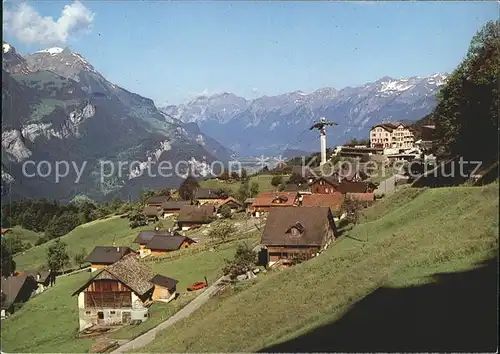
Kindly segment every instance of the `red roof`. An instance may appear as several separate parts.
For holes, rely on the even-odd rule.
[[[314,194],[303,195],[303,201],[302,206],[316,206],[329,207],[333,213],[333,211],[340,211],[344,198],[341,192],[336,192],[331,194],[318,194],[314,193]]]
[[[252,205],[254,207],[279,206],[293,206],[295,203],[298,196],[298,192],[261,192],[256,198]]]

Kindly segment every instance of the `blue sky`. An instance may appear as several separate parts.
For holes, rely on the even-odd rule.
[[[38,20],[47,29],[40,17],[52,16],[58,29],[65,27],[50,43],[61,47],[68,46],[85,57],[109,80],[131,91],[153,99],[159,104],[177,104],[201,93],[230,92],[249,98],[298,90],[310,91],[327,86],[338,88],[359,85],[386,76],[398,77],[419,76],[452,71],[464,56],[471,38],[483,24],[498,17],[498,2],[274,2],[224,1],[200,2],[93,1],[81,2],[87,11],[85,16],[68,11],[66,17],[59,21],[63,7],[72,3],[61,1],[26,2],[21,16],[7,24],[4,16],[4,40],[15,46],[22,54],[48,47],[47,40],[33,34],[38,32],[26,29]],[[3,6],[13,13],[19,12],[19,1],[11,4],[7,1]],[[69,16],[76,16],[74,21],[68,21]],[[86,31],[76,31],[85,27]]]

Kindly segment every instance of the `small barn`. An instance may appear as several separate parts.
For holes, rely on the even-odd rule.
[[[161,235],[159,234],[152,237],[150,241],[145,244],[143,248],[144,254],[154,256],[163,255],[170,252],[178,250],[182,248],[187,248],[196,242],[190,238],[186,236],[180,235]]]
[[[238,211],[242,209],[243,205],[244,204],[232,197],[230,197],[217,204],[217,212],[219,213],[222,207],[225,205],[229,206],[231,213],[237,212]]]
[[[215,215],[215,206],[211,204],[198,206],[189,205],[182,207],[181,211],[178,217],[178,227],[183,230],[187,230],[193,228],[212,222]]]
[[[163,218],[164,217],[165,218],[169,216],[175,215],[180,213],[181,208],[186,205],[190,205],[192,201],[169,201],[162,203]]]
[[[161,275],[157,274],[151,279],[151,283],[153,283],[155,287],[153,294],[153,301],[169,302],[174,299],[175,299],[176,295],[176,286],[178,282],[176,279],[171,278]]]

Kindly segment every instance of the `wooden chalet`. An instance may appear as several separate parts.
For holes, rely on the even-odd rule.
[[[180,213],[181,208],[186,205],[191,205],[191,201],[168,201],[163,203],[162,202],[161,208],[162,206],[163,217],[165,218],[172,215],[176,215]]]
[[[155,286],[150,280],[154,277],[150,269],[138,261],[134,255],[127,255],[115,263],[102,269],[71,295],[78,295],[79,322],[81,330],[94,326],[103,327],[115,326],[130,323],[132,318],[145,320],[149,317],[147,308],[151,303]]]
[[[181,236],[179,232],[175,231],[168,229],[170,230],[148,230],[140,231],[138,235],[134,241],[134,243],[139,244],[139,257],[143,258],[151,254],[151,250],[145,247],[155,236]]]
[[[44,291],[49,285],[50,284],[50,280],[51,272],[47,270],[29,270],[27,271],[23,271],[19,272],[19,275],[24,275],[34,277],[32,278],[36,280],[37,286],[36,293],[40,293]]]
[[[220,212],[221,207],[225,205],[227,205],[229,206],[232,213],[236,212],[242,209],[244,204],[232,197],[229,197],[220,203],[216,205],[217,211],[218,212]]]
[[[136,255],[138,254],[130,248],[125,246],[96,246],[93,250],[87,257],[84,261],[91,264],[91,271],[93,272],[115,263],[120,260],[127,255],[131,254]]]
[[[178,226],[181,230],[186,230],[200,226],[212,222],[215,215],[216,210],[214,205],[210,203],[211,204],[205,205],[189,205],[183,206],[180,212],[177,220]]]
[[[323,176],[316,179],[311,185],[311,190],[313,194],[317,193],[324,194],[332,194],[338,192],[343,194],[350,193],[364,193],[371,192],[375,189],[375,185],[369,182],[351,182],[347,180],[340,182],[337,177],[329,177]]]
[[[171,198],[170,196],[150,196],[145,202],[145,206],[148,206],[161,207],[163,203],[167,202],[172,199]]]
[[[187,248],[196,242],[190,238],[186,236],[180,235],[160,235],[156,234],[158,235],[153,236],[149,242],[144,245],[143,252],[144,255],[149,255],[154,256],[163,255],[170,252],[178,250],[182,248]]]
[[[152,297],[154,301],[169,302],[174,299],[175,299],[176,295],[176,286],[178,282],[177,280],[172,278],[166,277],[162,275],[157,274],[151,279],[151,283],[153,283],[155,287],[153,293]]]
[[[162,211],[161,206],[145,206],[143,210],[143,213],[146,218],[148,222],[157,222],[162,214]]]
[[[329,194],[314,194],[304,195],[301,197],[301,201],[299,201],[299,206],[306,207],[328,207],[334,217],[341,217],[341,210],[344,199],[344,195],[339,192]]]
[[[23,303],[29,300],[38,287],[36,280],[30,275],[18,275],[16,276],[11,276],[6,278],[2,277],[1,282],[1,291],[2,295],[0,307],[1,307],[1,318],[5,317],[9,313],[13,313],[15,310],[15,304],[19,303]]]
[[[223,194],[218,190],[214,189],[198,188],[195,194],[195,198],[200,205],[207,204],[219,204],[227,198],[228,198],[228,195]]]
[[[311,259],[328,247],[335,238],[336,234],[336,226],[331,212],[329,207],[308,207],[286,208],[281,207],[279,208],[274,208],[270,211],[262,236],[261,243],[267,250],[267,266],[271,266],[277,262],[284,264],[289,264],[296,258],[303,260]]]
[[[262,192],[257,196],[252,204],[250,211],[257,217],[264,212],[269,212],[272,208],[277,207],[292,207],[297,205],[299,196],[298,192]]]

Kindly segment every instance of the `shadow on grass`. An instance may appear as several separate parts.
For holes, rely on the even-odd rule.
[[[433,275],[436,282],[407,288],[380,288],[358,302],[338,321],[325,325],[294,339],[261,350],[261,352],[434,352],[495,352],[497,348],[497,281],[498,257],[481,264],[478,268],[462,272]]]

